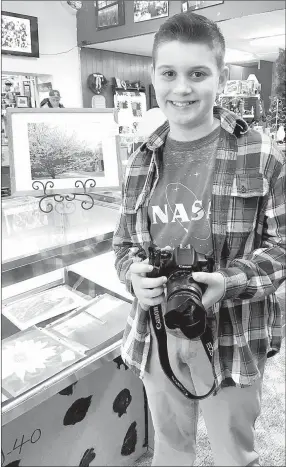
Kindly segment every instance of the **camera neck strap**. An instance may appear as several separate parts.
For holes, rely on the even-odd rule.
[[[193,394],[187,389],[184,386],[177,378],[174,374],[170,365],[167,346],[167,337],[162,309],[161,305],[158,305],[150,307],[150,316],[158,344],[158,349],[160,364],[165,374],[175,387],[188,399],[199,400],[207,398],[208,396],[212,394],[215,388],[215,381],[209,392],[203,395],[198,396]],[[213,346],[213,341],[211,329],[206,325],[205,332],[200,337],[202,343],[211,364],[212,364]]]

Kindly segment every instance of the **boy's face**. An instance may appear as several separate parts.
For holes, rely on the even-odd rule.
[[[226,67],[222,72],[218,69],[215,54],[206,44],[198,43],[186,43],[175,40],[161,44],[158,48],[157,52],[155,68],[152,67],[152,80],[156,95],[157,101],[159,106],[166,116],[169,121],[171,130],[176,127],[176,132],[181,131],[192,130],[213,122],[213,107],[215,100],[217,94],[223,91],[227,77],[228,71]]]

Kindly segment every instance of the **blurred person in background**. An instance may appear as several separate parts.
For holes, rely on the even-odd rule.
[[[60,92],[57,90],[50,90],[48,98],[43,99],[39,106],[42,108],[64,108],[64,105],[60,103],[61,97]]]

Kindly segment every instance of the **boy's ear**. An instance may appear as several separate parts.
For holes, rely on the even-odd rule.
[[[228,79],[229,73],[229,68],[226,66],[225,65],[222,71],[221,71],[219,79],[218,92],[221,93],[222,93],[225,87],[226,83]]]
[[[155,70],[153,64],[151,64],[150,68],[150,72],[151,80],[154,87],[154,78]]]

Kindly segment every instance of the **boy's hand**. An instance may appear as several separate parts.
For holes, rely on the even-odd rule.
[[[153,266],[148,264],[148,259],[138,262],[134,262],[130,267],[131,276],[131,280],[134,292],[141,306],[144,310],[148,310],[150,306],[154,306],[163,302],[165,298],[163,285],[167,282],[167,278],[163,276],[155,278],[150,278],[146,277],[146,273],[153,271]]]
[[[209,273],[203,272],[194,272],[192,275],[195,281],[199,283],[202,283],[208,286],[205,292],[202,297],[202,303],[206,310],[217,302],[221,300],[225,293],[225,280],[222,274],[218,272]]]

